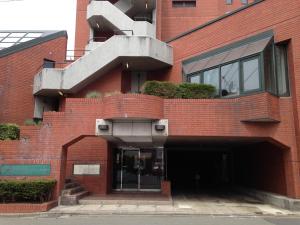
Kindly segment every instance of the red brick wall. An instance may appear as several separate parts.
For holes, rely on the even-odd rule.
[[[74,97],[85,97],[88,92],[92,91],[96,91],[103,94],[117,91],[121,92],[122,86],[122,67],[117,67],[95,80],[78,92],[79,93],[74,94]]]
[[[196,7],[190,7],[186,8],[184,7],[180,8],[172,7],[172,0],[160,0],[157,7],[158,34],[158,38],[163,40],[167,40],[181,33],[191,29],[202,24],[211,20],[228,12],[243,6],[239,0],[234,0],[232,5],[226,5],[225,0],[197,0]],[[254,1],[250,0],[249,3]]]
[[[89,0],[77,0],[76,22],[75,39],[75,50],[84,50],[86,45],[87,45],[89,39],[90,33],[89,25],[86,18],[87,16],[87,6],[89,2]],[[80,54],[84,54],[79,52]]]
[[[288,5],[285,1],[266,0],[234,15],[230,16],[183,37],[168,43],[174,47],[174,65],[169,74],[167,79],[176,82],[182,82],[182,73],[181,62],[184,60],[196,55],[224,46],[228,44],[262,32],[264,31],[273,29],[275,34],[275,41],[278,42],[291,39],[297,44],[299,37],[299,33],[297,30],[299,23],[297,16],[299,16],[299,10],[297,10],[299,3],[297,0],[290,0]],[[297,47],[299,46],[296,44],[293,50],[294,54],[298,54]],[[285,10],[281,11],[283,7]]]
[[[236,175],[234,178],[235,182],[240,185],[244,185],[250,187],[283,195],[287,194],[286,178],[285,174],[284,161],[284,155],[286,151],[268,143],[260,143],[262,144],[257,144],[245,146],[241,149],[237,149],[234,152],[234,159],[235,165],[234,172]]]
[[[107,142],[101,138],[97,137],[86,137],[68,148],[67,153],[67,164],[66,177],[72,177],[82,185],[85,189],[91,193],[100,194],[106,194],[107,182],[107,169],[108,151]],[[77,176],[73,175],[73,164],[100,164],[100,175],[89,175]]]
[[[34,77],[40,70],[43,63],[44,58],[62,63],[65,59],[67,41],[66,37],[61,37],[13,54],[0,58],[0,104],[1,108],[0,113],[0,123],[7,122],[23,124],[24,120],[33,117],[34,102],[34,98],[32,93]]]
[[[109,175],[111,174],[109,163],[105,163],[109,157],[108,148],[96,139],[82,138],[95,135],[95,119],[107,117],[104,115],[115,115],[119,118],[144,118],[153,114],[156,120],[159,111],[159,117],[169,119],[169,138],[174,139],[188,140],[189,137],[205,138],[206,137],[239,139],[256,138],[267,140],[285,149],[284,162],[287,196],[300,198],[300,186],[298,157],[296,148],[293,112],[289,109],[293,106],[290,98],[279,99],[278,108],[281,122],[276,124],[254,123],[245,123],[241,122],[245,115],[256,117],[260,111],[262,116],[268,115],[264,108],[268,103],[268,94],[261,94],[234,99],[206,100],[163,100],[157,97],[138,95],[130,95],[114,96],[103,99],[84,99],[76,98],[66,99],[65,112],[45,112],[43,127],[23,127],[21,134],[24,140],[11,142],[0,142],[1,159],[0,163],[39,163],[44,162],[51,163],[51,176],[59,181],[56,193],[58,194],[60,189],[63,185],[65,176],[65,170],[60,168],[64,164],[63,149],[67,149],[69,156],[69,175],[70,173],[70,162],[78,159],[91,160],[90,156],[86,152],[90,153],[96,159],[103,163],[102,171],[99,180],[90,177],[82,178],[87,188],[97,193],[106,194],[111,186],[106,184],[111,183]],[[107,114],[107,104],[117,105],[119,107],[112,107],[114,111],[110,110],[111,114]],[[254,102],[264,101],[265,104],[256,105],[256,107],[249,107]],[[244,103],[244,107],[239,109],[235,108],[239,105],[239,101]]]
[[[299,100],[300,94],[299,90],[300,76],[300,52],[300,35],[298,28],[300,24],[299,17],[300,13],[299,9],[300,5],[299,1],[295,0],[291,0],[287,2],[274,0],[265,0],[255,5],[203,28],[190,34],[169,43],[174,47],[174,65],[169,72],[166,79],[175,82],[182,82],[182,70],[181,65],[182,61],[199,54],[224,46],[228,44],[262,32],[268,30],[273,30],[275,34],[275,42],[289,41],[289,67],[291,86],[291,90],[292,96],[281,100],[279,105],[281,118],[281,126],[286,127],[287,123],[293,129],[288,131],[283,128],[281,135],[277,136],[279,131],[274,134],[282,141],[288,140],[291,144],[292,151],[289,152],[289,160],[286,160],[285,167],[287,179],[287,183],[299,178],[299,164],[294,162],[299,161],[298,156],[300,152],[299,125]],[[257,131],[257,126],[249,126],[249,131],[253,130],[253,136]],[[294,184],[293,191],[299,191],[299,184]],[[228,128],[231,130],[235,129],[231,124]],[[266,131],[269,127],[260,128]]]
[[[56,201],[52,201],[50,202],[39,204],[22,203],[4,204],[0,204],[0,213],[29,213],[44,212],[48,211],[52,208],[56,207],[58,204],[58,202]]]

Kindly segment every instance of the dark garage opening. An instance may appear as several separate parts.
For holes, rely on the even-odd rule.
[[[285,150],[271,143],[259,140],[243,141],[217,141],[211,141],[187,143],[169,143],[166,147],[166,172],[167,179],[171,181],[172,195],[183,194],[201,194],[222,195],[230,193],[235,193],[238,187],[260,190],[283,195],[287,195],[285,176],[284,158]]]

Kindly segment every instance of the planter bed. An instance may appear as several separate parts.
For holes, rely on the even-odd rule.
[[[0,213],[28,213],[41,212],[45,212],[57,206],[58,205],[58,201],[48,201],[50,202],[40,203],[41,204],[35,203],[8,203],[0,204]]]

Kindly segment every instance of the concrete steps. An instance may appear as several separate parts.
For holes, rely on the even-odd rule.
[[[81,185],[74,181],[70,179],[66,179],[65,184],[65,188],[62,192],[60,199],[60,205],[76,205],[78,204],[80,199],[87,196],[89,193],[89,192],[84,190],[84,189]]]
[[[173,201],[170,197],[170,199],[152,199],[152,200],[146,197],[143,199],[140,198],[136,199],[135,198],[129,199],[130,198],[122,199],[121,197],[113,198],[115,199],[110,199],[105,197],[101,198],[101,197],[88,196],[79,200],[79,204],[82,205],[156,205],[173,206]]]

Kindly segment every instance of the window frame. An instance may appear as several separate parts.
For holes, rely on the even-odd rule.
[[[45,58],[43,60],[43,68],[47,69],[51,69],[56,68],[56,61]],[[50,65],[51,63],[52,67],[47,66],[45,65]]]
[[[197,0],[172,0],[172,8],[196,8],[197,6]],[[195,3],[195,5],[188,5],[188,3]],[[182,4],[179,4],[180,3]]]
[[[240,81],[240,85],[241,93],[246,94],[250,94],[258,92],[263,90],[264,84],[264,72],[262,69],[262,65],[261,54],[257,54],[248,57],[242,58],[240,61]],[[259,87],[255,89],[245,91],[244,84],[244,72],[243,63],[246,62],[256,59],[258,60],[258,64],[259,82]]]
[[[204,72],[218,68],[219,72],[218,77],[219,75],[219,93],[216,93],[216,97],[221,98],[237,98],[237,97],[249,95],[255,93],[260,93],[264,91],[264,83],[263,56],[263,52],[258,53],[254,54],[235,60],[231,61],[212,67],[186,75],[187,77],[186,81],[190,83],[192,77],[200,75],[200,83],[204,85],[204,75],[203,77]],[[231,64],[235,64],[233,63],[238,63],[239,81],[239,93],[235,95],[226,96],[222,96],[222,88],[221,69],[222,67]],[[243,67],[242,63],[246,61],[251,61],[249,60],[254,59],[257,58],[258,60],[259,84],[259,88],[253,90],[245,91],[244,92],[243,77],[244,75],[243,71]]]
[[[232,5],[233,4],[233,0],[225,0],[226,5]]]
[[[276,82],[277,87],[276,94],[279,97],[290,97],[291,95],[291,82],[290,77],[289,58],[288,53],[289,43],[287,42],[281,42],[279,43],[274,43],[274,62]],[[280,94],[279,92],[279,88],[278,79],[279,73],[277,65],[276,65],[278,61],[276,50],[277,52],[277,48],[281,48],[284,47],[284,52],[285,70],[286,87],[287,93],[285,94]]]

